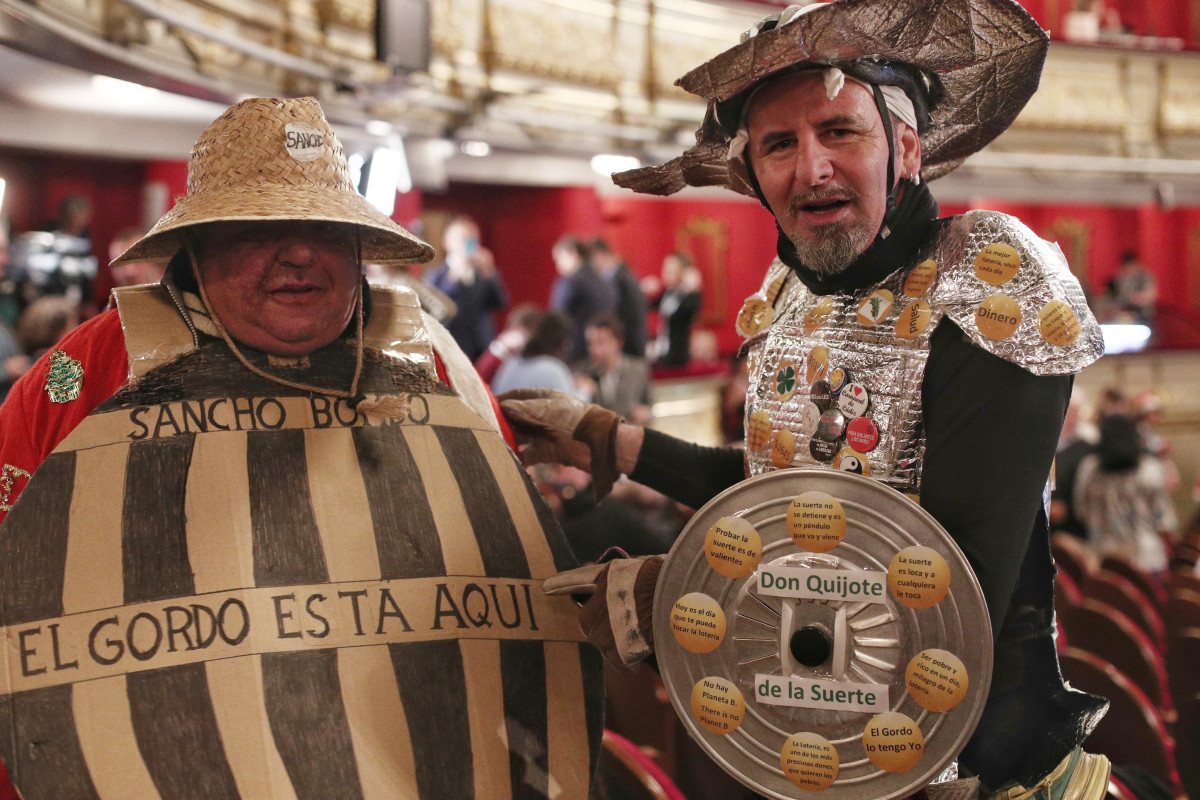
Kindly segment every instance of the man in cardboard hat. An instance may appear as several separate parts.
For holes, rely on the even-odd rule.
[[[696,508],[746,476],[792,466],[841,468],[871,477],[915,498],[949,531],[969,559],[985,593],[995,640],[995,666],[987,707],[959,762],[965,773],[979,777],[985,794],[1008,798],[1099,798],[1107,791],[1108,761],[1078,748],[1107,706],[1102,699],[1065,688],[1058,668],[1054,639],[1052,567],[1042,498],[1075,372],[1100,357],[1102,336],[1060,251],[1010,216],[981,210],[943,220],[925,181],[946,173],[1004,131],[1036,89],[1049,39],[1032,18],[1012,0],[844,0],[786,9],[747,31],[741,43],[684,76],[679,85],[709,101],[696,146],[670,163],[614,176],[618,185],[666,195],[689,185],[720,185],[758,198],[778,223],[778,256],[738,316],[751,376],[746,405],[747,448],[743,451],[701,448],[622,422],[607,457],[597,458],[571,437],[587,408],[567,398],[528,393],[500,399],[530,462],[547,459],[615,465],[634,478]],[[613,635],[608,622],[639,619],[641,625],[617,631],[614,646],[625,662],[649,653],[648,597],[656,563],[610,571],[584,615],[599,639]],[[613,613],[603,612],[605,597],[642,598]],[[618,578],[634,591],[612,590]]]
[[[492,399],[444,328],[422,313],[411,290],[367,289],[362,263],[402,264],[430,259],[431,248],[376,211],[352,190],[344,155],[315,99],[251,99],[231,107],[205,131],[190,157],[187,195],[117,261],[171,259],[162,284],[118,289],[115,308],[82,326],[35,366],[1,409],[0,621],[9,641],[0,702],[0,759],[27,800],[43,798],[334,798],[587,797],[602,724],[601,658],[579,635],[573,605],[543,595],[542,579],[573,564],[566,540],[503,438]]]

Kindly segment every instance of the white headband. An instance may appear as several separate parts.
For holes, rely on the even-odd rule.
[[[902,122],[916,131],[917,126],[915,110],[911,100],[901,87],[891,85],[879,85],[886,107]],[[845,73],[839,68],[830,66],[822,71],[827,99],[832,100],[837,97],[847,80],[859,84],[873,93],[874,86]],[[730,142],[726,158],[730,160],[740,157],[749,141],[749,135],[743,119],[736,135]],[[762,85],[751,93],[741,108],[748,109],[754,96]]]

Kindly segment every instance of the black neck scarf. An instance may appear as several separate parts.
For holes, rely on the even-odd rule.
[[[815,295],[825,295],[852,292],[871,286],[881,281],[898,268],[910,262],[911,257],[928,237],[931,227],[936,224],[939,207],[925,183],[915,184],[905,180],[902,200],[887,224],[891,234],[884,238],[879,237],[846,269],[834,275],[820,275],[803,264],[792,242],[778,227],[777,253],[779,257]]]

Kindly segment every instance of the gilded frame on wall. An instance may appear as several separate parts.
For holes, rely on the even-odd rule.
[[[703,284],[702,288],[703,298],[698,321],[703,324],[718,325],[727,319],[727,273],[728,227],[726,223],[712,218],[697,216],[691,218],[676,231],[676,249],[689,255],[702,276]]]

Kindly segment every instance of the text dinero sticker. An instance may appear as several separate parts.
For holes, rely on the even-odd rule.
[[[878,767],[887,772],[904,772],[913,768],[920,760],[924,746],[924,738],[920,727],[908,716],[895,712],[886,712],[873,717],[865,726],[862,740],[864,749],[869,759]]]
[[[720,518],[707,532],[704,545],[706,558],[714,571],[728,578],[735,579],[751,574],[757,567],[761,558],[761,538],[754,526],[743,518],[729,516]]]
[[[820,735],[810,732],[802,732],[791,735],[785,742],[781,752],[781,766],[785,775],[792,783],[801,788],[812,791],[819,791],[827,788],[835,782],[840,766],[838,752],[832,743]]]
[[[677,600],[671,612],[671,625],[673,633],[678,643],[690,652],[703,654],[715,650],[723,641],[726,630],[726,618],[723,610],[715,599],[703,593],[696,592],[685,595]]]
[[[894,557],[888,569],[888,587],[901,604],[914,609],[925,609],[934,606],[944,598],[950,586],[950,572],[948,563],[941,555],[931,548],[920,546],[903,548]]]
[[[919,705],[929,711],[940,713],[952,709],[965,697],[969,684],[966,667],[958,657],[946,650],[932,648],[921,651],[909,661],[905,673],[908,692]]]
[[[691,707],[694,716],[703,727],[716,734],[727,734],[737,729],[745,716],[746,706],[743,694],[732,682],[720,677],[705,677],[696,683],[691,694]]]
[[[813,552],[825,552],[839,545],[845,536],[847,528],[847,521],[844,509],[838,500],[825,492],[811,491],[797,496],[789,507],[786,519],[786,528],[793,541],[801,548]]]
[[[1003,340],[1013,336],[1020,324],[1022,315],[1019,305],[1015,299],[1003,294],[995,294],[983,300],[976,309],[975,318],[978,329],[986,337],[993,340]]]

